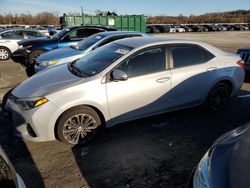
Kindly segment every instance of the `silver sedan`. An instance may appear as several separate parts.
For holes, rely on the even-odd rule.
[[[244,77],[243,63],[240,57],[227,53],[207,44],[199,42],[177,39],[171,39],[160,37],[134,37],[136,38],[123,39],[109,44],[97,49],[83,58],[68,64],[64,64],[35,75],[16,87],[11,93],[5,106],[10,113],[16,130],[16,135],[32,141],[47,141],[57,139],[68,144],[83,144],[91,140],[99,127],[104,126],[108,127],[123,122],[202,104],[206,104],[209,110],[220,111],[230,100],[231,96],[235,95],[242,85]]]

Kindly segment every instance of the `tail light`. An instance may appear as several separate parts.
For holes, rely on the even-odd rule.
[[[236,62],[241,68],[244,68],[244,61],[242,60],[240,60]]]

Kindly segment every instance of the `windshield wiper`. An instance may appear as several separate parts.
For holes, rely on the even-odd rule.
[[[75,45],[71,45],[70,48],[74,49],[78,49],[79,48]]]
[[[69,67],[70,72],[74,74],[75,75],[79,76],[80,77],[87,77],[87,75],[86,75],[75,66],[74,65],[76,61],[77,60],[70,62],[68,67]]]

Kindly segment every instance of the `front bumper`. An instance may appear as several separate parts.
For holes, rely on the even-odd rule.
[[[8,99],[5,106],[5,110],[8,112],[8,116],[10,120],[12,123],[13,129],[13,133],[14,135],[30,141],[37,142],[55,140],[55,136],[54,131],[55,122],[51,122],[51,118],[56,110],[57,112],[57,107],[52,103],[49,101],[46,103],[38,107],[28,110],[24,110],[26,111],[21,110],[15,103]]]

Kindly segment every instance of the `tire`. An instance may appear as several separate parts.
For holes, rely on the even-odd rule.
[[[86,144],[92,140],[96,134],[98,129],[101,125],[101,120],[99,116],[96,111],[89,107],[85,106],[78,106],[80,107],[75,107],[71,109],[70,109],[62,114],[57,123],[56,132],[58,139],[62,142],[70,145],[85,144]]]
[[[219,84],[215,85],[209,93],[209,94],[206,100],[206,106],[209,111],[213,111],[215,112],[223,110],[224,108],[230,101],[232,93],[232,90],[230,86],[224,83],[217,83]]]
[[[15,87],[11,89],[8,91],[7,92],[3,97],[2,100],[1,108],[4,116],[7,116],[8,113],[6,109],[5,108],[8,98],[11,93],[16,86]]]
[[[9,49],[5,47],[0,47],[0,61],[4,61],[10,59],[11,55],[11,53]]]
[[[41,50],[39,50],[32,52],[29,56],[28,63],[29,61],[29,65],[34,65],[35,64],[35,60],[42,54],[45,53],[45,52]]]

